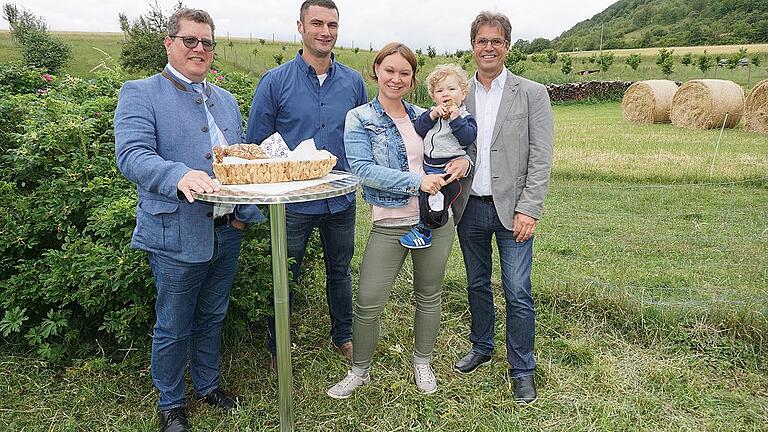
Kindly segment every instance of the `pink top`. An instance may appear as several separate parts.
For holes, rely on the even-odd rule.
[[[401,118],[392,118],[403,139],[405,144],[410,172],[416,173],[424,175],[423,164],[423,140],[416,132],[412,123],[407,115]],[[418,222],[419,216],[418,196],[413,196],[409,199],[409,203],[406,207],[390,208],[372,206],[372,217],[374,222],[386,219],[391,220],[398,219],[403,221],[403,225],[414,224]]]

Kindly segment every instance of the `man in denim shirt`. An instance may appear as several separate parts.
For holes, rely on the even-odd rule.
[[[332,51],[337,38],[339,13],[335,3],[330,0],[305,0],[300,9],[300,18],[297,22],[298,31],[302,36],[303,46],[294,59],[264,74],[255,91],[247,125],[246,143],[260,143],[275,132],[279,132],[291,150],[303,141],[313,137],[318,149],[325,149],[339,158],[335,170],[349,171],[343,141],[345,115],[349,110],[367,102],[367,95],[363,79],[356,71],[335,61]],[[355,194],[351,193],[337,198],[286,205],[286,215],[288,256],[296,260],[290,267],[294,280],[298,280],[302,261],[307,244],[314,228],[318,227],[323,248],[326,273],[326,291],[331,324],[331,335],[334,348],[350,360],[352,355],[351,331],[352,321],[352,298],[350,262],[354,252]],[[268,347],[272,355],[271,367],[275,369],[275,321],[272,315],[268,320]]]

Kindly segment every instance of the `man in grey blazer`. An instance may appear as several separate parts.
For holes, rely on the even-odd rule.
[[[222,324],[228,307],[229,295],[235,274],[245,222],[263,221],[263,217],[256,206],[225,207],[194,200],[192,193],[213,192],[219,188],[212,180],[212,146],[242,142],[242,117],[236,101],[230,93],[205,81],[214,55],[214,23],[205,11],[193,9],[179,9],[169,18],[167,38],[163,39],[169,62],[163,72],[145,79],[125,82],[121,90],[115,115],[115,149],[118,167],[128,179],[137,184],[136,226],[132,238],[131,247],[147,251],[157,290],[156,319],[152,337],[151,368],[153,382],[159,392],[158,407],[161,431],[176,432],[190,430],[186,412],[184,373],[188,354],[192,381],[196,397],[206,404],[231,410],[241,399],[220,387],[219,360]]]
[[[472,24],[470,34],[477,68],[466,102],[467,108],[478,121],[477,142],[466,150],[475,166],[470,175],[462,180],[463,194],[454,206],[454,216],[459,221],[457,230],[467,274],[471,325],[472,350],[454,365],[459,373],[472,373],[480,366],[490,362],[494,346],[494,325],[495,318],[491,283],[492,261],[492,238],[495,234],[500,257],[502,281],[506,303],[506,345],[510,376],[513,380],[515,402],[531,403],[538,397],[533,379],[536,366],[534,356],[535,313],[530,280],[533,234],[541,215],[551,169],[553,150],[553,119],[548,92],[543,85],[515,76],[503,66],[511,43],[511,25],[508,18],[501,13],[481,12]]]

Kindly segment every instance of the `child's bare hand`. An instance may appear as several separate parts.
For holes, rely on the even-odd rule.
[[[455,105],[451,105],[449,108],[447,115],[451,121],[454,120],[459,117],[460,112],[459,107]]]
[[[430,118],[434,121],[435,121],[446,116],[446,112],[445,107],[441,104],[438,105],[434,107],[433,107],[430,113]]]

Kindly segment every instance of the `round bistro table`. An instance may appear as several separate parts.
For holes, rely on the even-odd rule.
[[[331,174],[344,176],[331,181],[277,195],[246,192],[223,184],[220,191],[208,194],[193,194],[196,199],[207,202],[227,204],[268,204],[271,233],[273,279],[276,328],[276,340],[278,375],[278,387],[280,426],[281,431],[294,431],[294,414],[292,394],[292,373],[290,351],[290,322],[287,253],[287,244],[285,214],[285,204],[326,199],[354,192],[360,180],[352,174],[333,170]]]

